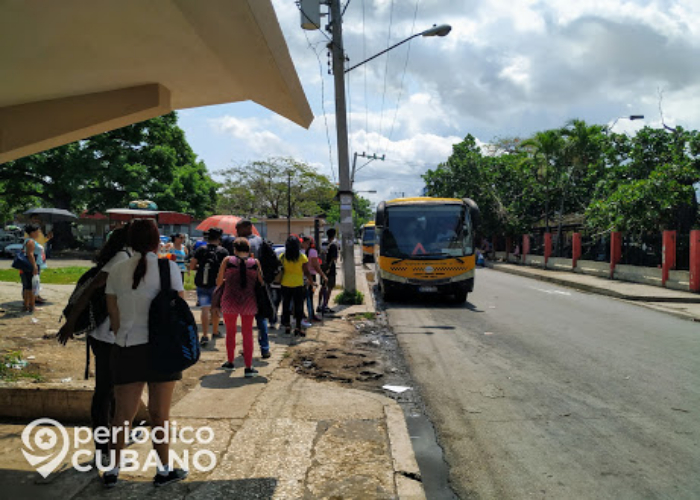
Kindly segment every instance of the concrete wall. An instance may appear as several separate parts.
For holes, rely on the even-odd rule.
[[[672,289],[684,291],[689,291],[689,278],[690,274],[689,271],[683,271],[671,270],[669,273],[669,278],[666,283],[666,287]]]
[[[659,268],[625,265],[618,264],[615,268],[614,279],[658,286],[661,286],[662,280],[662,270]]]
[[[527,265],[539,267],[543,267],[544,263],[544,258],[543,256],[535,255],[527,255],[526,258],[526,262],[525,262]]]
[[[494,252],[495,256],[495,259],[498,261],[504,261],[506,257],[506,252]]]
[[[573,263],[572,259],[563,258],[549,257],[547,265],[547,269],[562,271],[571,271]]]
[[[606,262],[589,261],[585,260],[579,260],[575,272],[592,275],[604,277],[609,277],[610,271],[610,264]]]

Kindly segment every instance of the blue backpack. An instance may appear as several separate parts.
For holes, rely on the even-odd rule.
[[[181,371],[193,365],[199,360],[201,351],[198,339],[198,331],[195,319],[187,303],[171,288],[170,271],[170,261],[166,259],[158,259],[161,290],[151,303],[149,314],[149,341],[151,365],[154,370],[163,373],[172,373]]]

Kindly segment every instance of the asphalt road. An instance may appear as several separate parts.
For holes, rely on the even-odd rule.
[[[440,301],[413,297],[409,303],[387,305],[388,316],[425,400],[450,468],[450,481],[460,498],[644,499],[649,498],[700,499],[700,325],[638,306],[487,269],[478,269],[476,288],[465,307],[445,306]]]

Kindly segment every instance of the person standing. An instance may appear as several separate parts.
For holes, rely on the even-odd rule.
[[[226,328],[227,362],[222,365],[223,370],[231,371],[235,369],[234,363],[238,315],[241,317],[241,326],[243,341],[243,351],[245,367],[244,377],[254,377],[259,373],[253,366],[253,321],[258,311],[255,292],[256,283],[264,284],[258,261],[252,257],[249,241],[243,237],[237,237],[233,242],[232,247],[234,255],[225,258],[219,270],[217,278],[217,286],[225,284],[221,302],[221,310]]]
[[[319,297],[319,305],[316,312],[327,313],[333,313],[334,311],[328,307],[331,294],[336,284],[336,277],[337,271],[336,266],[339,254],[339,248],[335,239],[336,231],[334,228],[329,228],[326,233],[328,238],[323,247],[322,252],[323,256],[322,261],[321,268],[326,276],[326,280],[322,280],[322,286]]]
[[[188,250],[184,244],[185,236],[181,233],[177,233],[171,236],[172,244],[169,250],[170,254],[174,255],[176,263],[181,271],[183,283],[185,279],[185,274],[188,270],[186,264],[186,260],[188,256]]]
[[[306,288],[306,300],[309,320],[312,322],[319,322],[322,320],[315,313],[313,305],[314,289],[316,282],[316,276],[320,275],[321,279],[326,281],[327,277],[321,268],[318,257],[318,252],[315,247],[314,239],[308,236],[304,236],[302,239],[302,248],[306,254],[309,262],[309,271],[311,275],[311,282]]]
[[[253,233],[253,225],[251,221],[247,219],[240,219],[236,225],[236,232],[238,237],[242,237],[247,239],[250,247],[251,256],[257,260],[260,256],[260,252],[263,241],[261,237]],[[257,314],[255,318],[258,331],[258,340],[262,358],[266,359],[270,357],[270,350],[268,334],[268,320],[263,316]],[[228,249],[230,254],[232,249]]]
[[[44,257],[44,249],[40,243],[35,239],[39,237],[41,230],[39,226],[35,224],[26,224],[25,231],[27,236],[24,241],[23,247],[23,251],[32,267],[32,272],[26,272],[20,271],[23,292],[24,312],[33,312],[35,307],[36,299],[39,294],[39,287],[38,283],[41,270],[46,268]]]
[[[87,334],[87,341],[95,357],[95,385],[91,407],[91,419],[93,431],[99,428],[109,429],[115,411],[114,389],[110,356],[115,337],[112,331],[109,317]],[[110,271],[119,263],[127,260],[132,256],[126,248],[127,240],[128,226],[123,226],[113,231],[110,238],[104,245],[95,259],[99,272],[75,304],[65,322],[57,334],[58,342],[65,346],[69,339],[73,338],[77,319],[89,304],[95,293],[104,293],[104,290],[100,291],[106,284]],[[104,461],[109,455],[109,448],[107,443],[95,441],[96,450]]]
[[[282,323],[285,327],[285,334],[291,334],[291,323],[290,313],[292,300],[294,305],[294,313],[296,324],[294,336],[305,336],[301,323],[303,318],[304,296],[304,276],[311,282],[311,277],[308,266],[308,258],[301,251],[301,246],[298,238],[292,235],[287,238],[285,245],[285,251],[280,257],[283,268],[283,275],[281,283],[281,287],[283,302],[283,306]]]
[[[190,270],[196,271],[195,282],[197,293],[197,301],[201,308],[201,321],[203,334],[200,341],[203,348],[209,341],[208,333],[210,322],[212,327],[212,337],[220,338],[219,330],[219,316],[217,310],[211,312],[211,303],[212,295],[216,287],[216,280],[222,262],[229,255],[226,249],[220,246],[223,231],[219,228],[213,227],[208,230],[208,244],[197,249],[190,263]]]
[[[186,478],[188,473],[184,470],[169,467],[169,438],[163,430],[169,428],[169,417],[175,383],[182,378],[182,372],[164,373],[151,369],[149,338],[149,312],[151,303],[161,289],[161,285],[157,252],[160,243],[158,228],[152,219],[137,219],[130,226],[128,241],[135,253],[131,258],[114,266],[108,277],[106,287],[106,297],[111,327],[115,333],[115,343],[111,351],[111,361],[116,404],[112,427],[114,440],[112,448],[115,454],[112,468],[103,474],[103,485],[108,488],[116,486],[121,463],[121,452],[125,445],[126,433],[137,413],[144,387],[148,384],[148,406],[152,428],[153,446],[160,460],[157,473],[153,480],[154,486],[162,486]],[[171,288],[184,298],[184,290],[179,270],[175,262],[169,261]]]

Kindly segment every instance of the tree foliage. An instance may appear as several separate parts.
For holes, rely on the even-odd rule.
[[[513,139],[499,140],[487,147],[479,146],[471,134],[453,148],[452,154],[446,161],[424,175],[428,194],[434,196],[471,197],[480,205],[483,222],[482,231],[486,234],[522,234],[541,221],[549,228],[549,221],[556,217],[560,228],[565,214],[585,214],[587,226],[598,232],[616,230],[637,233],[673,228],[685,233],[695,225],[698,207],[695,187],[700,183],[700,133],[681,129],[655,129],[646,127],[633,136],[610,134],[605,126],[589,125],[581,120],[571,120],[562,128],[538,132],[526,140]]]
[[[178,127],[175,112],[142,122],[0,165],[0,182],[8,196],[3,201],[8,210],[23,209],[39,200],[43,206],[62,208],[78,212],[86,209],[91,212],[127,206],[129,201],[136,199],[149,199],[155,201],[160,209],[184,212],[199,217],[207,215],[215,205],[217,184],[211,179],[203,162],[199,161],[186,140],[183,130]]]
[[[230,213],[240,215],[276,217],[287,216],[289,202],[292,217],[312,216],[328,212],[335,203],[334,199],[337,189],[326,176],[319,174],[314,168],[303,162],[292,158],[272,157],[265,160],[255,161],[223,171],[224,180],[217,209],[220,213]]]

